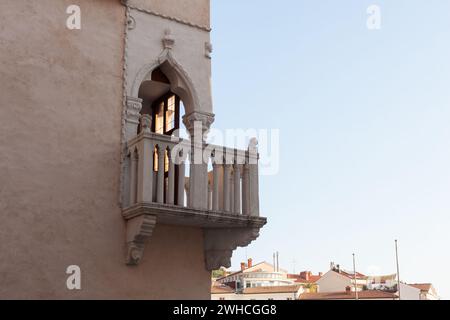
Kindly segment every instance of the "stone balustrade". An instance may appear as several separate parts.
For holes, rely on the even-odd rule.
[[[153,133],[145,129],[137,137],[129,141],[126,170],[127,186],[125,201],[125,208],[144,203],[154,203],[163,205],[189,208],[219,213],[259,217],[258,155],[256,147],[256,141],[252,141],[248,150],[241,150],[206,144],[201,145],[202,159],[194,159],[192,155],[199,146],[192,146],[190,141]],[[186,165],[189,169],[190,176],[186,177]],[[198,189],[206,186],[203,191]]]
[[[193,142],[151,132],[151,116],[145,115],[140,118],[140,133],[126,142],[126,157],[123,168],[123,181],[122,214],[126,221],[127,265],[137,265],[141,261],[145,247],[152,236],[156,223],[162,224],[202,228],[204,237],[205,266],[207,270],[215,270],[222,266],[230,267],[232,252],[238,247],[245,247],[259,236],[259,230],[266,224],[267,219],[260,216],[259,208],[258,163],[257,141],[253,138],[247,150],[239,150],[205,143],[202,139]],[[194,132],[191,121],[186,121],[189,132]],[[194,120],[203,116],[195,115]]]

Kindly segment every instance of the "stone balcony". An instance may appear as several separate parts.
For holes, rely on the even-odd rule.
[[[151,132],[145,124],[141,133],[127,143],[127,155],[124,176],[124,185],[123,216],[127,223],[127,240],[128,248],[127,265],[138,265],[143,255],[146,243],[151,240],[152,233],[157,223],[162,224],[203,228],[204,237],[205,263],[208,270],[218,269],[222,266],[229,267],[232,253],[237,247],[245,247],[259,236],[259,231],[266,223],[266,218],[260,217],[259,208],[258,173],[258,153],[256,147],[256,140],[253,140],[247,150],[232,149],[204,143],[197,143]]]

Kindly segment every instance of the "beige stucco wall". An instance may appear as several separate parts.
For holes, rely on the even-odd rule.
[[[210,0],[129,0],[129,4],[141,8],[148,9],[160,14],[171,17],[197,25],[206,27],[210,25]]]
[[[352,281],[348,278],[333,271],[329,271],[323,275],[316,283],[317,283],[319,289],[318,292],[340,292],[345,291],[347,286],[352,286]]]
[[[145,252],[143,261],[136,269],[125,266],[125,225],[118,205],[119,183],[122,98],[122,67],[124,8],[116,0],[76,0],[82,11],[82,30],[69,30],[65,27],[67,6],[74,2],[66,0],[1,0],[0,8],[0,218],[0,298],[188,298],[210,299],[210,274],[204,268],[202,231],[198,229],[157,226],[151,241]],[[66,287],[66,267],[73,264],[80,265],[82,272],[82,291],[69,291]]]

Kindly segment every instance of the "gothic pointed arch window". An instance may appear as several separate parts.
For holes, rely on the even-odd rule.
[[[151,80],[142,83],[139,96],[143,101],[142,114],[150,114],[152,117],[152,132],[164,135],[172,135],[175,131],[180,129],[180,122],[181,116],[180,112],[181,100],[179,96],[171,91],[170,81],[160,68],[156,68],[151,75]],[[137,131],[140,132],[140,126]]]

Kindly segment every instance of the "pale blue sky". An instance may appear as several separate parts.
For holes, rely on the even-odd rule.
[[[409,282],[433,282],[442,297],[450,298],[450,165],[450,0],[370,0],[288,0],[278,1],[256,0],[213,0],[213,89],[217,128],[279,128],[281,136],[281,170],[277,176],[260,178],[261,212],[270,219],[257,242],[245,249],[236,250],[232,264],[236,269],[247,254],[256,261],[272,260],[272,251],[279,250],[281,266],[292,271],[294,258],[297,270],[327,271],[331,260],[351,269],[353,251],[357,254],[358,270],[364,272],[395,273],[394,239],[399,238],[400,259],[402,279]],[[382,15],[382,30],[370,31],[366,28],[367,7],[372,4],[380,5]]]

